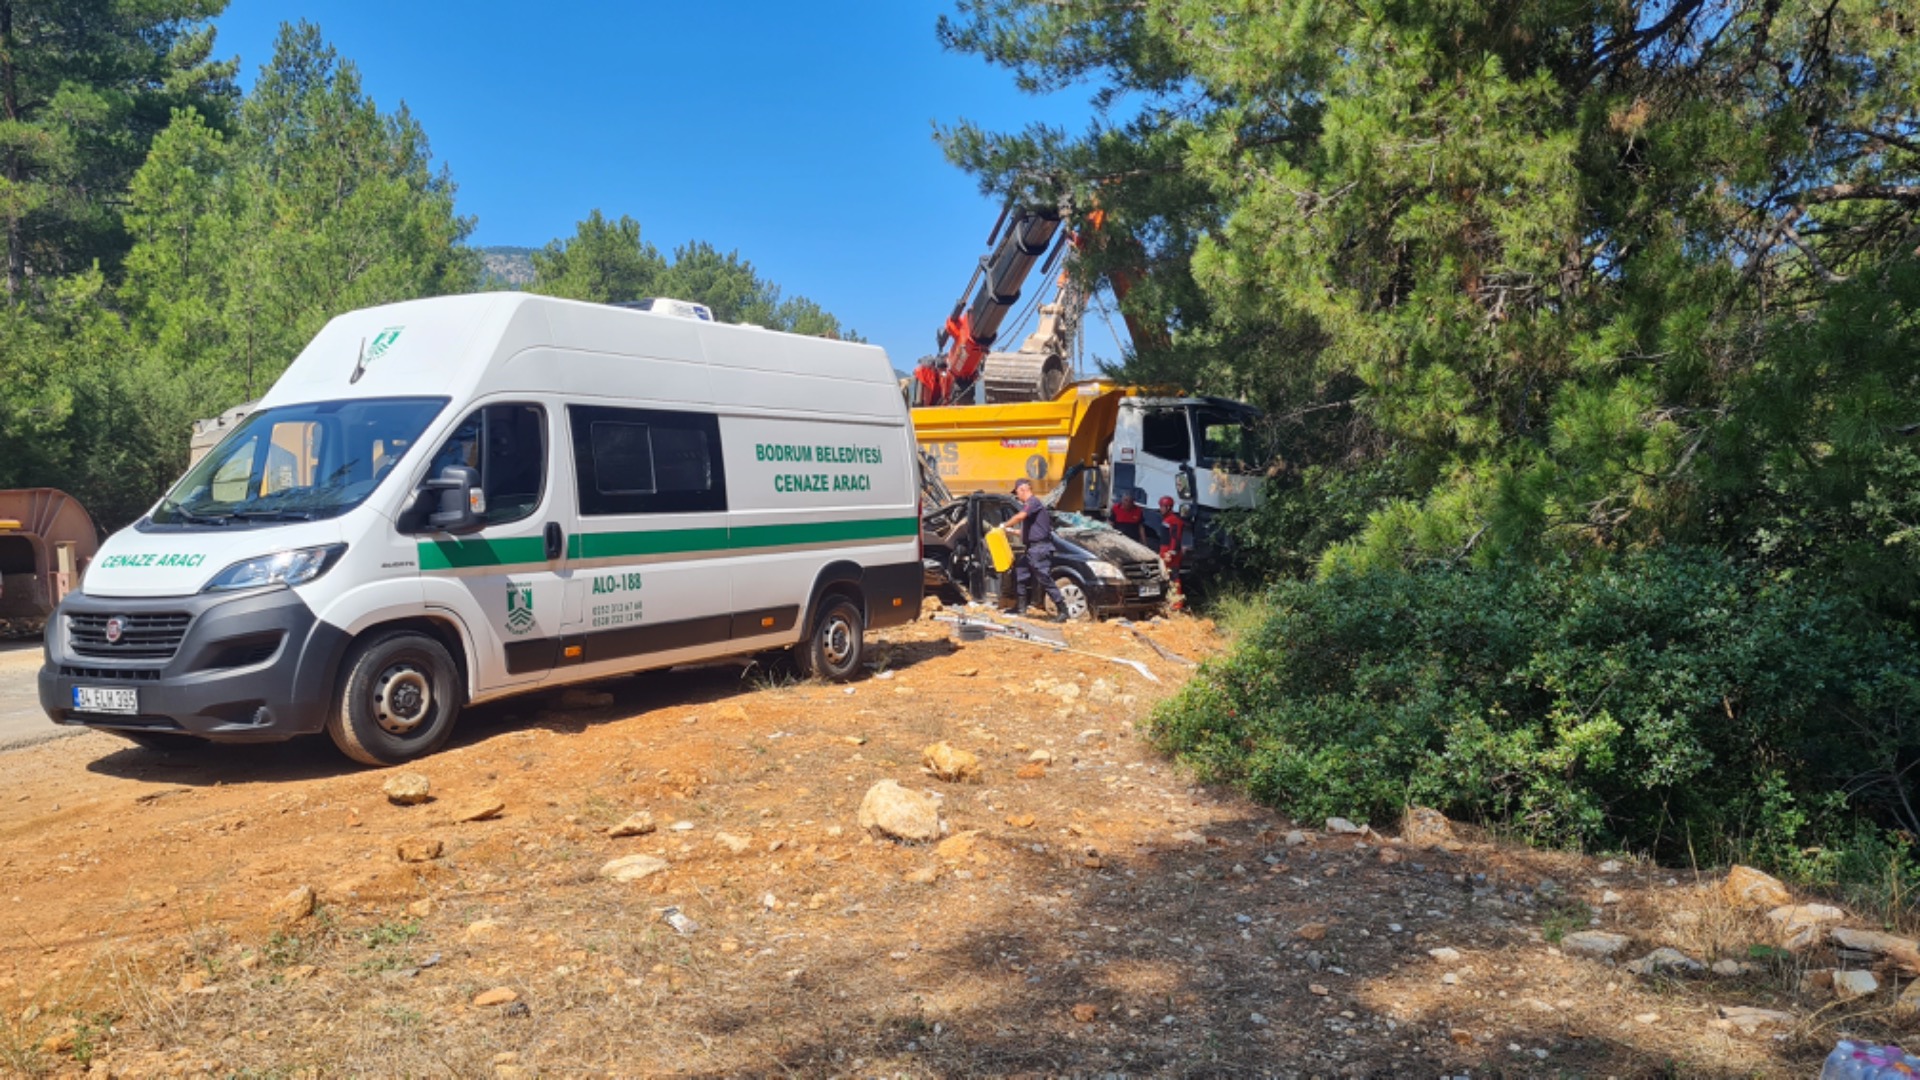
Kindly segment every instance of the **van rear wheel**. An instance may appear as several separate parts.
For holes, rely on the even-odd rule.
[[[328,719],[327,732],[342,752],[355,761],[374,766],[396,765],[438,750],[450,736],[461,702],[461,688],[453,658],[438,640],[416,631],[394,631],[375,635],[355,645],[344,664],[338,702]]]
[[[810,677],[841,681],[851,678],[859,669],[864,649],[864,620],[859,605],[846,597],[836,596],[828,599],[810,634],[795,650],[795,656],[803,673]]]

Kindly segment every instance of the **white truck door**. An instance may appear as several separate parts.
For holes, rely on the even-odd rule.
[[[456,611],[471,634],[476,663],[473,681],[476,694],[537,682],[547,677],[556,663],[562,619],[568,519],[572,496],[560,480],[566,475],[554,453],[556,424],[564,422],[550,402],[534,399],[489,403],[472,410],[437,449],[426,474],[429,479],[451,464],[478,468],[485,497],[482,529],[469,534],[426,533],[420,536],[419,559],[427,604]]]

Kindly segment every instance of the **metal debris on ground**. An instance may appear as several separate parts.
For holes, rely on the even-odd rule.
[[[1129,667],[1149,681],[1157,684],[1160,680],[1142,663],[1132,659],[1110,656],[1066,646],[1063,633],[1057,641],[1051,636],[1054,632],[961,616],[937,614],[935,620],[955,625],[964,637],[970,629],[987,635],[1036,645],[1054,651],[1089,657]]]
[[[1128,628],[1133,635],[1151,648],[1164,659],[1190,667],[1196,667],[1198,662],[1181,655],[1167,648],[1145,634],[1136,627],[1130,626]]]

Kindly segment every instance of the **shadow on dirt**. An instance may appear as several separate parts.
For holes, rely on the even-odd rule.
[[[754,690],[794,685],[803,681],[785,652],[641,673],[566,687],[547,689],[469,707],[463,712],[447,749],[470,746],[519,731],[540,730],[576,735],[597,724],[630,719],[658,708],[707,705],[724,706]],[[128,744],[87,764],[88,771],[117,778],[195,786],[235,783],[282,783],[369,771],[338,753],[326,736],[312,736],[270,744],[215,744],[184,737],[163,747]],[[869,643],[870,661],[882,671],[899,671],[955,651],[951,641]],[[873,680],[869,673],[851,684],[857,687]]]
[[[858,906],[843,911],[847,943],[814,953],[804,971],[771,959],[756,972],[759,994],[701,994],[698,975],[649,1017],[717,1046],[727,1039],[767,1048],[767,1073],[815,1076],[873,1073],[955,1076],[1497,1076],[1735,1077],[1757,1075],[1753,1062],[1688,1060],[1673,1032],[1626,1021],[1623,1000],[1599,992],[1555,1006],[1523,999],[1528,953],[1538,954],[1538,909],[1518,906],[1481,925],[1484,946],[1514,948],[1500,972],[1482,966],[1460,987],[1444,986],[1425,949],[1462,937],[1474,890],[1453,880],[1469,862],[1434,852],[1392,867],[1325,838],[1305,849],[1284,847],[1271,817],[1255,812],[1207,826],[1207,841],[1138,852],[1103,853],[1097,843],[1029,831],[989,830],[978,838],[983,861],[930,887],[894,882],[882,888],[920,896],[897,922],[891,952],[877,949]],[[1808,1065],[1809,1046],[1776,1043],[1755,1051],[1762,1075]],[[953,907],[991,912],[999,929],[958,939],[945,932]],[[737,1068],[707,1069],[694,1057],[671,1066],[684,1075],[737,1075]],[[995,881],[1028,882],[1040,890],[1016,896]],[[1696,1027],[1681,1015],[1698,1010],[1672,1002],[1672,1023]]]

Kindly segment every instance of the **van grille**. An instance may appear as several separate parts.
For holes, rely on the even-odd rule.
[[[1124,574],[1130,581],[1141,582],[1157,580],[1163,576],[1163,569],[1159,560],[1143,560],[1124,564],[1122,568]]]
[[[180,646],[191,618],[188,613],[155,613],[115,616],[108,614],[75,612],[68,616],[70,649],[76,654],[89,657],[134,660],[169,660]],[[113,617],[123,620],[118,640],[110,644],[107,639],[107,624]]]
[[[59,672],[66,677],[102,680],[143,681],[158,681],[163,673],[157,668],[102,668],[62,665]]]

